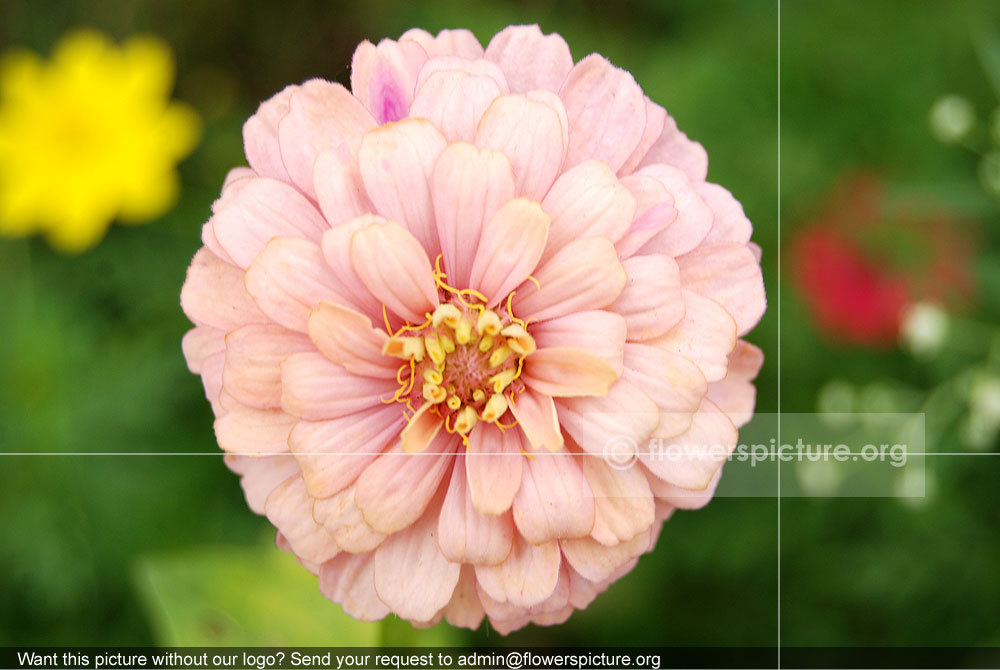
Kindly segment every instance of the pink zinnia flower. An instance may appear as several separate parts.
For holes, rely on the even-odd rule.
[[[673,446],[736,445],[736,429],[752,415],[760,351],[737,338],[755,326],[764,309],[764,291],[750,224],[728,190],[706,182],[707,156],[627,74],[596,54],[574,64],[565,41],[534,26],[513,26],[496,35],[485,51],[469,31],[408,31],[399,41],[363,42],[354,53],[350,90],[320,79],[289,87],[263,104],[243,129],[249,168],[236,168],[226,181],[181,294],[183,309],[196,326],[183,340],[189,367],[200,375],[217,417],[215,431],[229,467],[241,475],[249,506],[277,526],[279,543],[319,577],[319,589],[357,619],[378,620],[391,613],[421,625],[441,620],[475,629],[485,615],[503,634],[529,623],[560,623],[633,567],[675,508],[696,508],[711,498],[725,453],[681,449],[682,458],[656,459],[643,448],[652,437]],[[639,462],[628,468],[602,456],[623,444],[637,446]]]

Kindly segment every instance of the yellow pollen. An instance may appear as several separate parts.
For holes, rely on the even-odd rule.
[[[390,337],[383,346],[382,353],[388,355],[407,360],[412,359],[420,363],[424,358],[425,351],[423,342],[417,337]]]
[[[432,323],[434,327],[439,327],[442,322],[449,327],[454,329],[458,323],[461,317],[461,311],[454,305],[449,303],[445,303],[438,306],[435,311],[432,318]]]
[[[494,340],[493,335],[487,334],[482,337],[479,343],[478,349],[482,352],[486,352],[493,348],[494,344]]]
[[[494,422],[508,410],[508,404],[505,397],[500,393],[495,393],[489,400],[481,413],[480,418],[485,422],[490,423]]]
[[[453,427],[455,431],[461,434],[465,434],[472,430],[472,429],[479,419],[471,406],[466,406],[455,416],[457,417]]]
[[[510,356],[512,352],[511,348],[507,346],[502,346],[492,353],[489,359],[489,366],[492,368],[496,367],[504,363]]]
[[[440,385],[443,380],[443,376],[441,372],[435,369],[427,368],[423,373],[423,377],[425,381],[434,384]]]
[[[482,402],[485,398],[485,392],[480,389],[476,389],[473,393],[473,398],[474,402]]]
[[[445,390],[439,385],[431,383],[424,383],[422,390],[422,394],[425,400],[431,403],[437,404],[443,402],[447,395]]]
[[[461,405],[460,399],[456,395],[452,395],[447,398],[446,403],[449,409],[454,410],[452,411],[458,410]]]
[[[507,345],[516,353],[522,356],[526,356],[534,352],[537,348],[533,337],[527,333],[526,329],[522,325],[516,324],[511,324],[503,329],[501,333],[507,340]]]
[[[444,334],[439,334],[439,339],[444,350],[447,355],[455,351],[455,344],[453,340],[448,336]]]
[[[470,319],[466,317],[462,317],[455,329],[455,339],[460,344],[467,344],[471,339],[473,325]]]
[[[517,372],[513,369],[506,369],[488,378],[488,380],[492,385],[495,393],[501,393],[515,379]]]
[[[427,353],[433,362],[438,363],[444,363],[446,355],[446,353],[439,339],[436,335],[426,335],[424,338],[424,343]]]
[[[485,333],[491,336],[498,334],[501,330],[502,326],[499,316],[491,310],[485,310],[478,316],[476,327],[480,335]]]

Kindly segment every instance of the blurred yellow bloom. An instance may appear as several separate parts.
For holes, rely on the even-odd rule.
[[[118,47],[100,33],[79,30],[61,39],[48,63],[31,51],[11,51],[0,60],[0,234],[12,237],[44,232],[55,249],[76,253],[97,244],[116,215],[123,223],[142,223],[158,216],[172,207],[180,191],[176,163],[194,148],[200,133],[200,120],[190,107],[169,101],[174,78],[174,62],[168,45],[154,37],[134,37]]]

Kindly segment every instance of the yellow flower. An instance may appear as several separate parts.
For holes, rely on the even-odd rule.
[[[12,237],[44,232],[55,249],[78,253],[98,243],[115,216],[125,223],[140,223],[161,215],[173,205],[180,191],[176,163],[194,148],[200,133],[200,120],[190,107],[169,101],[175,73],[170,47],[156,37],[134,37],[119,47],[94,31],[77,31],[61,39],[48,63],[30,51],[11,51],[0,62],[0,234]]]

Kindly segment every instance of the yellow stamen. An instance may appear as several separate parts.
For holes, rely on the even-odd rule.
[[[456,346],[453,340],[449,336],[442,334],[438,336],[445,353],[450,353],[454,352]]]
[[[423,373],[423,377],[425,381],[433,384],[440,385],[443,380],[443,376],[439,370],[433,369],[428,368]]]
[[[454,411],[459,409],[461,402],[459,398],[454,395],[450,395],[447,399],[446,403],[449,408]]]
[[[473,325],[471,321],[468,317],[462,317],[455,328],[455,340],[460,344],[467,344],[471,339]]]
[[[391,327],[389,321],[387,314],[387,310],[385,305],[383,302],[382,307],[382,314],[384,321],[385,326],[387,331],[390,336],[394,334]]]
[[[513,351],[522,356],[526,356],[534,352],[537,348],[534,339],[521,324],[510,324],[501,331],[502,335],[507,338],[507,344]]]
[[[502,346],[494,351],[489,358],[489,366],[492,368],[496,367],[504,363],[510,356],[512,352],[511,348],[507,346]]]
[[[425,350],[424,345],[420,338],[414,337],[403,337],[393,336],[388,339],[383,346],[382,352],[383,354],[407,360],[411,359],[420,362],[424,359]]]
[[[476,326],[477,330],[481,335],[485,333],[491,336],[498,334],[501,330],[502,326],[499,316],[491,310],[485,310],[479,315]]]
[[[454,427],[455,431],[461,434],[467,434],[474,426],[477,422],[478,418],[473,408],[469,406],[465,406],[461,411],[457,413]]]
[[[451,303],[445,303],[438,306],[435,311],[432,318],[432,323],[434,327],[438,327],[442,322],[450,328],[455,328],[461,317],[461,311]]]
[[[482,352],[486,352],[493,348],[494,344],[494,340],[493,335],[487,334],[482,337],[479,343],[478,349]]]
[[[495,393],[500,393],[509,386],[515,377],[515,370],[509,368],[488,378],[488,381],[491,383]]]
[[[426,335],[424,338],[424,345],[428,354],[433,362],[438,363],[443,363],[445,360],[446,353],[439,339],[436,335]]]
[[[473,393],[473,398],[474,402],[482,402],[485,398],[485,392],[480,389],[476,389]]]
[[[527,275],[527,279],[531,281],[535,284],[537,290],[541,290],[541,286],[540,283],[538,279],[531,275]]]
[[[500,393],[496,393],[489,399],[480,416],[481,420],[490,423],[494,422],[507,411],[508,405],[505,397]]]
[[[447,395],[445,390],[441,386],[427,382],[423,385],[422,392],[424,399],[431,403],[436,404],[443,402]]]

